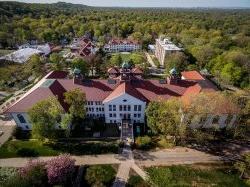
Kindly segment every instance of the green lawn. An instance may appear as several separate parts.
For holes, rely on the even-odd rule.
[[[185,187],[192,186],[203,186],[230,187],[228,186],[237,187],[244,187],[249,186],[245,182],[239,179],[239,174],[233,172],[232,168],[224,167],[209,167],[211,168],[205,167],[195,167],[182,165],[182,166],[159,167],[153,167],[146,169],[150,177],[150,182],[155,185],[160,187],[171,186],[187,186]]]
[[[132,54],[138,56],[145,58],[144,53],[140,52],[132,52],[130,53],[114,53],[111,55],[115,55],[120,54],[121,56],[123,61],[128,61],[132,58],[131,57]]]
[[[55,142],[43,143],[37,140],[26,140],[28,141],[20,140],[14,140],[6,142],[1,148],[0,146],[0,158],[18,157],[31,156],[55,156],[60,154],[61,153],[69,153],[75,155],[84,155],[99,154],[114,153],[118,153],[119,151],[119,145],[117,141],[81,141],[77,140],[73,141],[65,141]]]
[[[4,144],[0,149],[0,158],[14,157],[18,157],[22,156],[18,154],[18,150],[20,152],[21,149],[27,149],[34,150],[37,154],[37,156],[54,156],[60,154],[60,151],[54,150],[48,146],[42,145],[44,144],[37,140],[29,140],[25,141],[21,140],[12,140],[14,141],[9,141]]]

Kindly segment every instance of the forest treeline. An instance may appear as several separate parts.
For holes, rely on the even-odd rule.
[[[181,44],[185,49],[189,65],[183,68],[196,69],[200,70],[206,68],[222,82],[226,84],[230,84],[241,87],[249,87],[250,83],[250,9],[237,9],[232,10],[224,9],[173,9],[113,8],[90,7],[83,5],[75,5],[67,3],[43,4],[29,4],[13,2],[0,2],[0,44],[2,48],[12,48],[27,41],[35,39],[41,42],[50,42],[59,44],[61,40],[66,40],[70,41],[72,38],[88,34],[92,39],[96,40],[99,44],[103,44],[111,38],[116,37],[124,38],[129,37],[138,40],[142,43],[144,49],[147,49],[147,45],[154,42],[159,35],[165,35],[169,37],[177,44]]]

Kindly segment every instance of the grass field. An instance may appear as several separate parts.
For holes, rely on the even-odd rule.
[[[14,140],[6,142],[1,148],[0,146],[0,158],[20,157],[39,156],[55,156],[60,154],[61,153],[69,153],[75,155],[84,155],[99,154],[114,153],[118,153],[119,149],[119,145],[117,141],[78,141],[80,140],[74,141],[49,142],[45,144],[38,140]]]
[[[206,187],[210,186],[227,187],[231,186],[234,187],[247,187],[248,185],[243,181],[239,179],[239,174],[233,171],[232,167],[219,167],[211,166],[213,167],[201,166],[189,166],[184,165],[180,166],[160,167],[153,167],[146,169],[150,177],[150,182],[155,185],[160,187],[171,186],[202,186]]]

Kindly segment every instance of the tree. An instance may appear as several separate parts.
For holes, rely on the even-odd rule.
[[[56,128],[56,124],[60,122],[61,120],[61,115],[63,112],[63,110],[60,104],[57,99],[58,98],[52,97],[48,98],[35,104],[28,112],[29,118],[32,125],[32,135],[36,138],[42,139],[47,138],[54,138],[55,134],[54,135]]]
[[[84,75],[88,75],[89,71],[89,69],[86,61],[85,61],[81,58],[74,58],[71,64],[71,67],[74,68],[80,69],[82,74]]]
[[[110,186],[111,180],[112,182],[115,177],[115,170],[111,167],[113,166],[107,165],[97,165],[95,166],[91,166],[88,168],[87,169],[85,177],[86,181],[92,186]]]
[[[178,72],[184,71],[188,64],[187,56],[183,53],[181,52],[177,52],[172,54],[171,54],[167,56],[166,55],[165,64],[166,70],[168,73],[171,69],[175,68]]]
[[[132,64],[139,65],[145,62],[145,58],[141,55],[133,53],[132,55],[131,53],[130,60],[134,63]]]
[[[49,58],[49,59],[52,64],[53,71],[54,70],[62,70],[63,68],[63,58],[57,53],[52,53]]]
[[[166,101],[156,102],[150,102],[146,110],[147,120],[148,125],[153,132],[159,134],[166,136],[164,137],[171,136],[174,138],[174,142],[176,142],[177,137],[181,139],[181,138],[185,136],[185,131],[186,131],[185,127],[182,123],[182,115],[180,110],[181,108],[181,103],[179,100],[175,99],[170,99]]]
[[[24,66],[24,72],[29,75],[39,76],[42,75],[43,71],[43,63],[39,55],[37,54],[33,55],[32,55]]]
[[[123,63],[122,58],[120,54],[114,54],[116,55],[112,55],[112,57],[110,59],[110,64],[113,66],[121,66],[122,63],[122,61]]]
[[[242,179],[245,174],[249,176],[250,176],[250,153],[246,153],[243,155],[243,159],[239,161],[237,161],[234,165],[234,166],[240,173],[240,178]]]
[[[200,69],[204,68],[207,63],[208,65],[208,63],[216,54],[215,50],[210,46],[206,45],[207,46],[200,46],[192,48],[192,52],[193,56],[197,59],[197,65],[198,65]]]
[[[79,89],[76,89],[69,91],[64,94],[65,98],[65,102],[70,105],[69,110],[69,112],[73,118],[79,118],[83,119],[85,117],[86,113],[85,107],[86,99],[85,93],[84,93]]]
[[[46,165],[47,172],[48,178],[48,182],[53,185],[57,184],[61,184],[61,185],[65,184],[68,180],[71,180],[75,170],[75,160],[70,158],[70,155],[59,155],[59,156],[48,161]]]

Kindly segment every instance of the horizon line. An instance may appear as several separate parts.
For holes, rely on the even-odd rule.
[[[20,1],[16,0],[18,1],[1,1],[4,2],[15,2],[27,4],[50,4],[63,3],[76,5],[80,5],[97,8],[153,8],[157,9],[172,8],[191,9],[197,9],[201,8],[212,9],[250,9],[250,6],[245,7],[241,6],[189,6],[191,7],[187,6],[155,6],[157,7],[149,6],[99,6],[91,5],[80,3],[75,3],[62,1],[52,2],[53,3],[49,2],[45,3],[41,2],[26,2]]]

